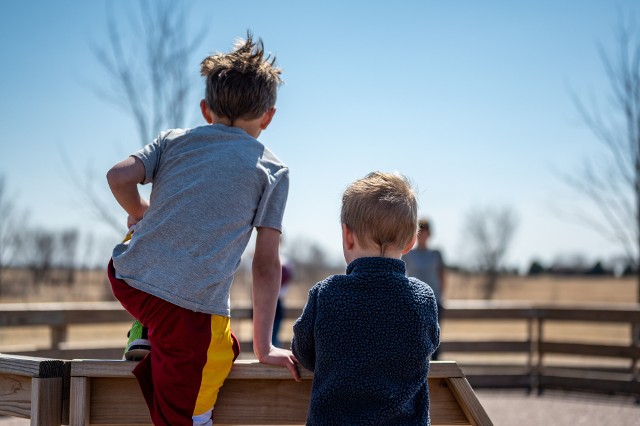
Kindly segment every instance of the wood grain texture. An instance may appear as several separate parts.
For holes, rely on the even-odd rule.
[[[70,381],[70,390],[71,390],[69,402],[69,424],[72,426],[89,425],[90,405],[90,401],[92,396],[90,386],[91,379],[82,377],[72,377]],[[111,410],[116,412],[118,410],[117,406],[113,406]],[[146,409],[146,405],[142,407]]]
[[[0,414],[16,417],[25,418],[29,418],[31,411],[32,378],[21,375],[16,375],[5,373],[0,374]]]
[[[58,426],[62,424],[62,399],[63,401],[62,389],[63,377],[56,377],[54,378],[34,378],[32,384],[31,407],[31,423],[40,426]]]
[[[486,412],[480,403],[466,378],[462,377],[448,379],[448,384],[453,395],[460,405],[461,408],[473,426],[492,426],[493,424]]]
[[[53,377],[63,377],[64,373],[64,360],[52,359],[14,355],[0,354],[0,373],[14,374],[32,377],[50,378]]]
[[[299,383],[292,379],[289,372],[284,368],[261,364],[255,360],[237,360],[220,393],[214,412],[216,424],[268,425],[273,424],[305,424],[313,377],[312,373],[305,370],[301,371],[303,380]],[[72,389],[70,416],[71,424],[126,424],[149,425],[150,421],[144,400],[131,370],[138,363],[125,361],[73,360],[70,365]],[[473,391],[464,393],[462,397],[454,396],[449,380],[454,379],[464,379],[464,375],[455,362],[441,361],[431,363],[429,378],[432,425],[472,425],[461,404],[468,404],[463,398],[470,397],[479,405]]]

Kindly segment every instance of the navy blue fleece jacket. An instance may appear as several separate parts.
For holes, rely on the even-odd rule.
[[[430,286],[416,279],[405,277],[405,263],[398,259],[374,257],[356,259],[348,265],[345,275],[334,275],[318,283],[310,290],[307,303],[301,316],[294,325],[293,353],[304,367],[315,373],[307,421],[307,425],[429,425],[429,394],[427,380],[430,356],[439,344],[439,331],[436,300]]]

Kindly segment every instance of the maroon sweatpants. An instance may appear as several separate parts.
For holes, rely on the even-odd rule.
[[[116,278],[112,260],[108,266],[108,276],[115,296],[129,313],[148,328],[148,337],[152,347],[151,352],[133,370],[149,409],[154,425],[181,426],[193,425],[192,415],[198,414],[196,408],[213,395],[214,402],[218,389],[211,389],[211,376],[216,375],[225,378],[239,352],[239,344],[234,335],[223,339],[220,334],[212,336],[213,322],[216,316],[187,310],[129,286],[126,282]],[[216,358],[216,364],[212,366],[211,358]],[[217,352],[212,356],[212,349]]]

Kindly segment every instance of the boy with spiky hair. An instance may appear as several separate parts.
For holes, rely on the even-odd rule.
[[[351,184],[343,194],[341,215],[343,250],[347,265],[346,275],[334,275],[318,283],[310,290],[307,303],[300,318],[295,322],[292,350],[301,365],[315,373],[306,425],[346,424],[351,425],[377,424],[392,425],[429,425],[429,393],[427,380],[430,356],[440,343],[436,301],[430,286],[416,279],[406,277],[402,255],[410,250],[415,243],[418,226],[415,194],[406,178],[398,174],[374,172]]]
[[[271,346],[271,333],[280,280],[279,242],[289,183],[287,167],[257,139],[273,118],[281,71],[265,53],[262,41],[254,42],[250,33],[231,53],[211,55],[201,62],[201,72],[206,80],[205,98],[200,103],[202,114],[208,125],[189,129],[174,129],[163,132],[151,143],[108,170],[107,180],[116,199],[128,214],[128,226],[136,226],[130,240],[115,247],[109,267],[109,276],[114,294],[128,311],[148,328],[151,351],[134,369],[155,425],[211,424],[213,408],[219,391],[240,348],[230,330],[230,286],[253,229],[257,229],[253,267],[254,323],[254,351],[260,362],[285,366],[299,379],[291,352]],[[140,196],[137,184],[154,183],[149,203]]]

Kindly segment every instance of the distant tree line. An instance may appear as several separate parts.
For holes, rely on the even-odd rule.
[[[548,275],[571,276],[636,276],[637,272],[633,265],[627,264],[620,268],[604,264],[602,261],[598,260],[593,263],[587,264],[583,262],[565,263],[556,263],[546,266],[541,261],[533,260],[528,268],[527,275],[532,276],[545,274]]]
[[[16,270],[27,271],[30,277],[30,281],[36,286],[45,283],[52,283],[72,285],[76,282],[77,271],[84,268],[91,268],[95,266],[97,257],[105,257],[100,254],[101,248],[92,235],[81,236],[80,231],[73,228],[53,230],[30,225],[27,213],[19,210],[15,202],[15,197],[9,194],[4,176],[0,174],[0,286],[4,283],[8,284],[17,277],[9,271]]]

